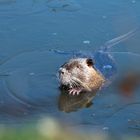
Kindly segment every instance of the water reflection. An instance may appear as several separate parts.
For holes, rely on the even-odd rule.
[[[86,92],[79,94],[81,95],[74,95],[76,96],[71,95],[70,96],[68,92],[69,91],[62,89],[59,98],[58,106],[60,111],[63,111],[69,113],[69,112],[78,111],[78,110],[84,108],[82,109],[90,107],[93,104],[92,101],[96,94],[96,92],[88,92],[84,93]]]
[[[123,75],[123,76],[119,82],[119,88],[122,94],[123,95],[127,97],[129,97],[133,96],[134,93],[139,86],[140,88],[140,73],[135,71],[129,71],[127,74],[127,71],[125,75]]]

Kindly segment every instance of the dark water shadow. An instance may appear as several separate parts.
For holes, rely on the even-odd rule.
[[[64,112],[68,113],[72,112],[77,111],[80,109],[88,108],[92,106],[93,105],[92,101],[96,94],[96,92],[82,92],[81,94],[73,96],[74,95],[69,95],[68,91],[64,90],[61,90],[61,93],[59,97],[59,101],[58,104],[59,110]]]

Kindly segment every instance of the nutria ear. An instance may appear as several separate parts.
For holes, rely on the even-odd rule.
[[[94,64],[93,60],[90,58],[89,57],[86,61],[87,65],[89,66],[93,66]]]

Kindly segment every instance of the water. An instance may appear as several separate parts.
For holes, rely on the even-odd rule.
[[[0,124],[23,124],[28,122],[35,123],[41,118],[51,116],[58,119],[74,129],[80,129],[89,131],[95,129],[120,134],[135,134],[140,135],[140,108],[140,90],[138,90],[129,98],[122,96],[116,87],[116,83],[115,82],[107,88],[104,89],[97,94],[83,95],[79,97],[71,97],[60,93],[58,80],[56,74],[60,65],[73,56],[56,53],[52,50],[63,51],[80,51],[84,52],[89,51],[93,51],[97,49],[107,41],[111,39],[127,32],[139,26],[140,20],[140,1],[136,0],[136,1],[131,0],[125,1],[120,0],[116,1],[94,0],[43,0],[0,0],[0,76]],[[118,77],[130,69],[140,69],[139,57],[128,53],[113,53],[117,66],[120,71]],[[139,31],[135,36],[112,48],[112,52],[122,52],[127,51],[136,53],[140,53],[139,41],[140,33]]]

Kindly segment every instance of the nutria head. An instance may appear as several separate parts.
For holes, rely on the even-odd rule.
[[[59,70],[59,78],[61,86],[67,88],[69,91],[69,93],[78,94],[82,91],[90,91],[98,89],[101,87],[104,81],[104,77],[94,68],[94,63],[92,59],[88,58],[74,58],[76,59],[71,59],[67,62],[62,65]]]

